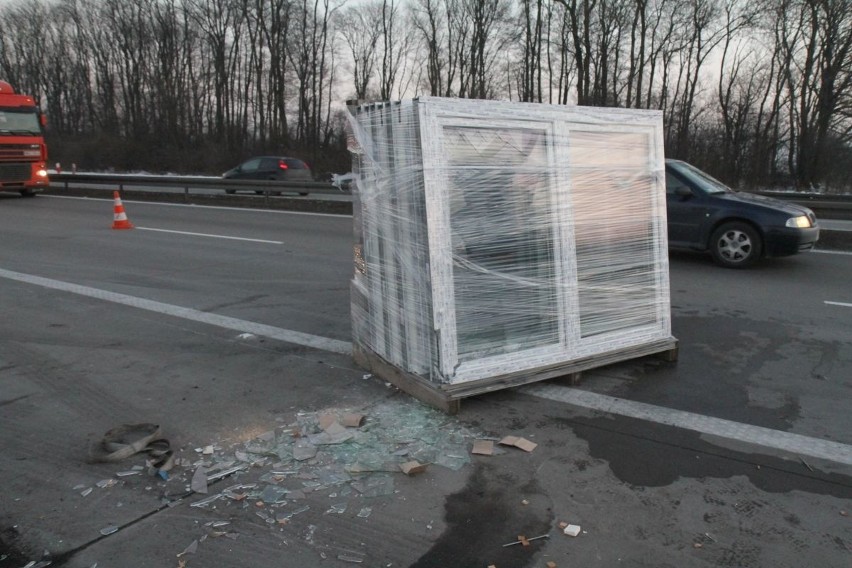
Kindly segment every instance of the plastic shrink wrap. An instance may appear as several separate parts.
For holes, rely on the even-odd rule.
[[[626,359],[638,345],[672,345],[666,231],[662,114],[657,111],[423,97],[415,100],[350,106],[350,149],[353,161],[354,186],[355,270],[351,286],[354,349],[438,386],[535,375],[541,369],[557,369],[578,360],[594,362],[596,355],[624,353]]]

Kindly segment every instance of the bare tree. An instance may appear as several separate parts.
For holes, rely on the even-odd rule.
[[[348,7],[338,13],[339,28],[351,56],[352,65],[351,72],[353,78],[354,98],[364,100],[368,98],[368,86],[373,77],[376,66],[377,52],[376,48],[382,36],[384,1],[376,0],[365,5]]]
[[[830,140],[834,137],[849,144],[852,127],[849,118],[852,84],[852,5],[849,0],[781,0],[777,5],[776,15],[782,27],[781,38],[785,66],[786,86],[790,99],[791,149],[789,159],[790,169],[801,186],[810,187],[818,184],[825,175],[824,157]]]
[[[289,123],[287,110],[288,86],[290,82],[289,55],[290,49],[288,41],[294,9],[291,0],[264,0],[262,9],[257,12],[269,54],[269,72],[266,97],[270,144],[287,147],[290,143]]]
[[[0,65],[6,78],[19,90],[40,98],[42,94],[44,65],[46,61],[45,45],[41,40],[41,30],[50,25],[47,7],[37,0],[29,0],[6,7],[0,22]]]
[[[297,113],[296,135],[299,141],[307,147],[316,149],[323,137],[323,121],[328,114],[328,102],[326,95],[325,83],[330,73],[328,66],[330,33],[330,21],[333,15],[333,10],[329,0],[303,0],[296,10],[297,15],[291,28],[291,47],[288,52],[298,80]]]
[[[233,134],[235,103],[238,91],[235,74],[239,64],[241,44],[242,22],[245,12],[238,4],[239,0],[186,0],[190,9],[190,14],[206,43],[207,50],[206,55],[207,61],[212,67],[209,80],[212,84],[211,92],[203,95],[211,105],[205,105],[208,109],[207,116],[215,139],[226,144],[233,149],[237,147]]]
[[[383,100],[389,100],[394,97],[393,93],[395,87],[405,73],[405,66],[412,47],[413,40],[412,29],[402,13],[401,3],[396,0],[382,0],[381,19],[381,58],[379,68],[379,97]]]
[[[458,71],[458,53],[456,37],[458,33],[457,26],[454,22],[459,19],[458,10],[458,0],[413,0],[415,4],[413,11],[413,24],[422,41],[426,51],[426,89],[429,95],[452,96],[455,91],[454,85]]]
[[[544,27],[546,14],[543,0],[521,0],[521,18],[520,22],[522,47],[518,85],[518,95],[521,101],[532,102],[543,102],[543,84],[542,79],[543,65],[542,61],[544,38]]]

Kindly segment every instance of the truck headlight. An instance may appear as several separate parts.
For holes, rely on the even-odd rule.
[[[789,218],[786,222],[786,227],[795,228],[811,228],[812,226],[810,219],[806,216],[802,215],[804,216],[800,216]]]

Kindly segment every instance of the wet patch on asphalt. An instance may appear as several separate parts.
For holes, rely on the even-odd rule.
[[[20,536],[17,530],[14,526],[0,526],[0,567],[17,567],[26,565],[31,559],[28,553],[21,549],[19,545]]]
[[[553,523],[553,515],[548,497],[542,492],[534,478],[524,480],[500,467],[488,464],[479,464],[461,492],[445,497],[445,520],[448,528],[429,550],[411,568],[479,568],[493,564],[501,568],[520,568],[533,565],[537,548],[536,542],[532,542],[529,547],[518,545],[507,547],[502,546],[516,540],[519,534],[529,538],[550,533]],[[529,503],[523,504],[525,498]]]
[[[679,362],[673,364],[654,359],[644,359],[626,364],[624,374],[631,379],[609,394],[632,400],[765,427],[778,430],[789,430],[799,417],[801,411],[799,402],[793,395],[778,399],[756,398],[752,391],[760,386],[761,371],[768,363],[785,361],[784,352],[792,341],[789,329],[782,325],[777,325],[726,316],[700,317],[681,317],[676,319],[676,334],[681,341]]]
[[[796,490],[811,493],[852,499],[852,476],[810,470],[806,464],[763,454],[743,453],[719,447],[701,439],[701,434],[663,425],[653,424],[627,417],[601,418],[553,418],[572,429],[577,436],[588,443],[590,456],[607,462],[613,474],[621,481],[636,486],[657,487],[670,485],[681,478],[728,478],[745,475],[755,487],[767,492],[778,493]]]

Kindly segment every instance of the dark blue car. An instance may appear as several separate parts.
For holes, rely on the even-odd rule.
[[[685,162],[666,159],[666,176],[669,249],[708,251],[719,265],[732,268],[745,268],[761,258],[786,256],[813,249],[819,237],[819,230],[814,213],[806,207],[758,195],[734,191],[704,172]]]

